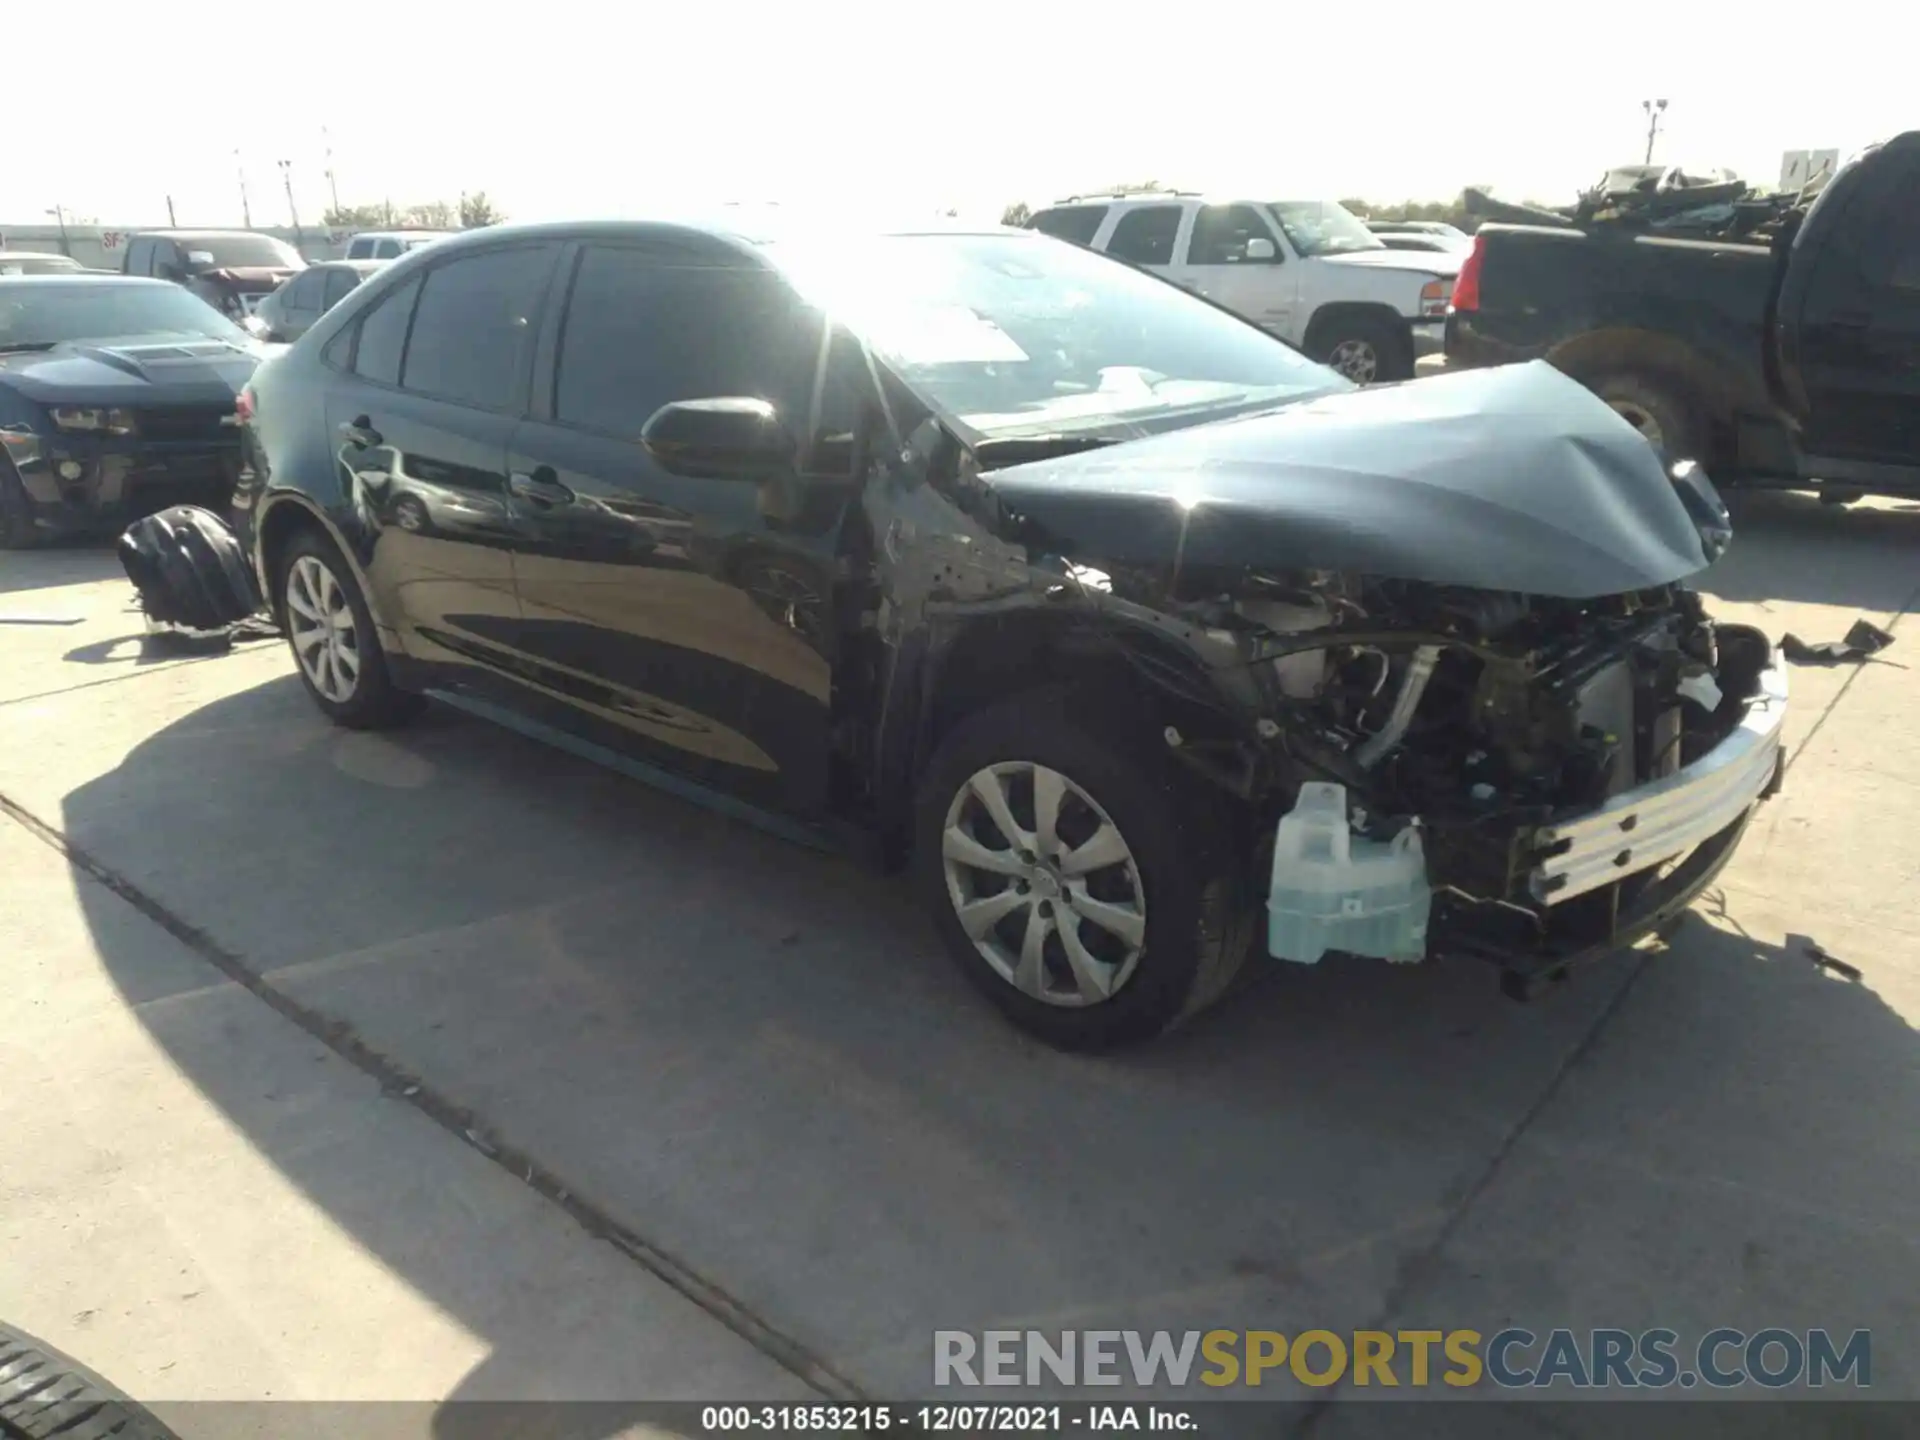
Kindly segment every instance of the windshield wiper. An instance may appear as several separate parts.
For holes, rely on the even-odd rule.
[[[20,342],[0,343],[0,354],[14,353],[43,352],[53,349],[59,342],[50,342]]]
[[[1049,435],[984,438],[971,447],[979,470],[990,471],[1027,463],[1063,457],[1120,443],[1119,438],[1108,435],[1063,433]]]

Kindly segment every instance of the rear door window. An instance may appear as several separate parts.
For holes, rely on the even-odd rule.
[[[347,296],[359,284],[359,277],[354,271],[343,269],[334,269],[326,272],[322,302],[322,309],[330,309]]]
[[[1104,205],[1083,205],[1054,207],[1035,214],[1029,222],[1029,227],[1051,236],[1084,246],[1090,246],[1106,216],[1108,207]]]
[[[398,257],[402,252],[400,241],[389,239],[376,242],[372,258],[381,259]]]
[[[362,238],[356,238],[351,241],[345,259],[360,259],[371,258],[371,242]]]
[[[1179,205],[1156,205],[1130,210],[1121,216],[1106,247],[1108,255],[1137,265],[1164,266],[1172,264],[1175,243],[1183,213]]]
[[[518,378],[533,335],[535,314],[551,270],[556,247],[545,244],[490,250],[444,263],[427,272],[407,343],[401,377],[402,388],[480,409],[509,410],[519,405]]]

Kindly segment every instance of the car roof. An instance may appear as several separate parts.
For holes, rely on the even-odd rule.
[[[275,239],[280,238],[256,230],[240,229],[144,229],[130,232],[130,236],[155,237],[189,240],[195,238],[263,235],[264,238]]]
[[[559,240],[693,238],[702,236],[748,250],[767,244],[923,235],[995,235],[1017,240],[1040,239],[1028,231],[992,224],[968,224],[949,220],[913,221],[892,226],[785,212],[776,207],[724,207],[717,211],[701,211],[643,219],[512,222],[459,232],[433,247],[434,261],[460,251],[514,241],[545,239]]]
[[[446,236],[462,233],[458,230],[427,228],[355,231],[351,235],[349,240],[372,239],[405,239],[432,236]]]
[[[175,289],[170,282],[144,277],[127,276],[114,272],[89,271],[77,274],[13,275],[0,276],[0,284],[11,286],[82,287],[106,287],[113,286]]]

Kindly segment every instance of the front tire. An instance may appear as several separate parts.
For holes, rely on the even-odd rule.
[[[298,673],[313,701],[332,722],[350,729],[389,729],[413,719],[424,705],[422,697],[399,689],[392,682],[369,608],[347,563],[330,540],[310,530],[295,536],[281,558],[275,596]]]
[[[914,849],[918,886],[949,954],[971,982],[1017,1026],[1052,1045],[1068,1050],[1101,1050],[1148,1040],[1198,1012],[1224,992],[1245,958],[1250,938],[1223,828],[1210,821],[1163,757],[1071,719],[1063,692],[1043,690],[1004,701],[961,721],[930,761],[917,801]]]
[[[32,503],[10,461],[0,456],[0,550],[22,550],[34,547],[41,538],[34,522]]]

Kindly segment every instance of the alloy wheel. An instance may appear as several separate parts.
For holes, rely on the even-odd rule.
[[[291,565],[286,586],[286,619],[294,653],[308,681],[324,699],[342,705],[351,699],[359,683],[362,663],[361,638],[343,585],[319,557],[303,553]]]
[[[1107,1001],[1125,985],[1139,964],[1146,936],[1145,894],[1135,856],[1115,822],[1087,792],[1062,773],[1032,762],[1003,762],[978,770],[954,796],[947,811],[941,846],[946,888],[961,928],[993,970],[1022,993],[1052,1006],[1087,1006]]]
[[[1379,354],[1374,345],[1366,340],[1355,338],[1344,340],[1334,346],[1328,358],[1329,366],[1357,384],[1364,385],[1374,382],[1379,370]]]

